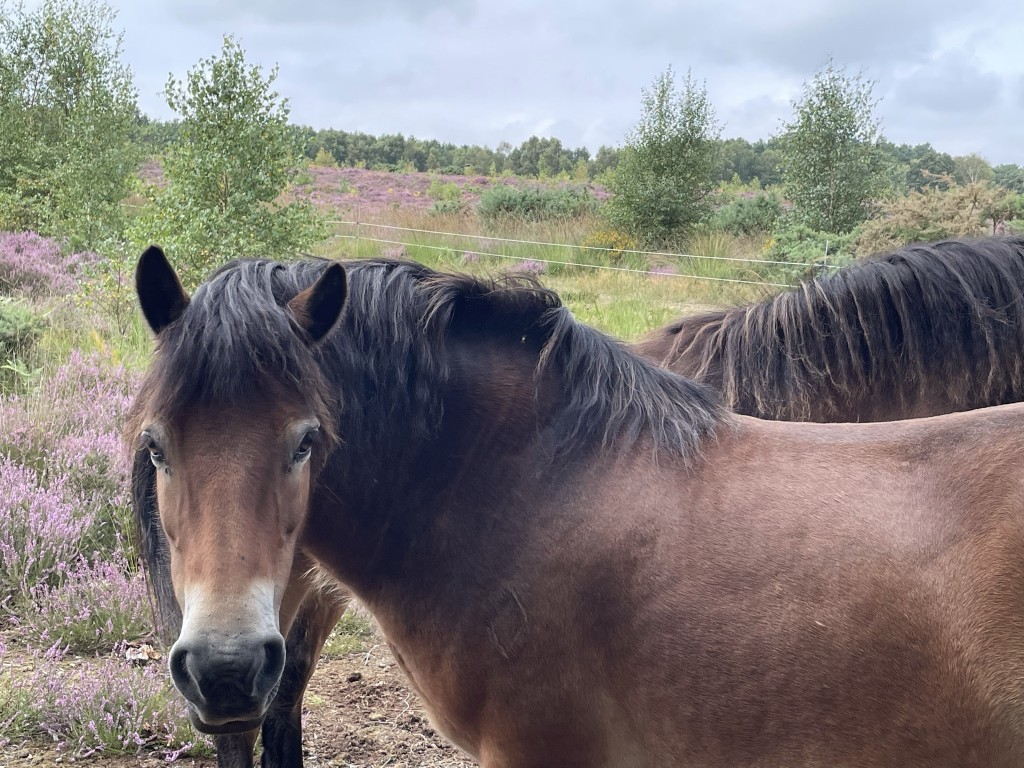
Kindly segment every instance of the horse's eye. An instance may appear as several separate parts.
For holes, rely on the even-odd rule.
[[[150,456],[151,460],[155,467],[160,468],[166,465],[166,460],[163,451],[151,433],[147,432],[143,432],[141,439],[142,446],[147,450]]]
[[[297,463],[301,462],[308,458],[311,452],[312,447],[319,433],[319,429],[311,429],[304,434],[299,444],[293,453],[293,461]]]

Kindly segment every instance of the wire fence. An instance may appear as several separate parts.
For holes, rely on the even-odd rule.
[[[424,235],[440,239],[451,238],[468,241],[496,243],[560,249],[605,252],[686,261],[726,262],[754,266],[782,266],[796,268],[828,269],[828,264],[778,261],[766,259],[687,254],[662,251],[653,251],[549,242],[435,230],[352,220],[327,220],[329,225],[353,227],[355,232],[335,234],[331,238],[371,242],[408,248],[420,248],[445,252],[456,250],[451,244],[441,245],[407,241],[413,238],[393,239],[366,234],[363,229],[380,230]],[[626,273],[782,288],[792,287],[791,283],[774,282],[766,279],[757,280],[646,269],[545,258],[539,255],[523,256],[493,251],[484,251],[474,248],[471,253],[482,256],[519,261]]]

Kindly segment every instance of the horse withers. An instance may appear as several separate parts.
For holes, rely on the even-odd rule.
[[[171,655],[172,671],[200,729],[250,731],[269,707],[297,552],[314,559],[366,603],[441,732],[487,766],[598,765],[1018,765],[1024,738],[1024,640],[1018,631],[1024,600],[1024,534],[1019,441],[1024,405],[906,422],[848,426],[772,423],[726,413],[708,390],[640,359],[623,346],[575,321],[554,295],[525,280],[497,284],[392,261],[354,264],[239,262],[222,269],[189,300],[160,251],[151,248],[139,263],[140,299],[159,346],[133,410],[130,428],[153,466],[152,487],[137,510],[143,530],[163,526],[174,592],[185,608],[181,635]]]

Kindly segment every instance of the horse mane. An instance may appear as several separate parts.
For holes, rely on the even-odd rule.
[[[691,460],[703,439],[713,432],[723,413],[710,391],[636,357],[627,346],[577,321],[554,292],[541,287],[533,277],[507,275],[494,279],[438,272],[412,262],[383,260],[345,262],[349,280],[348,307],[339,330],[327,342],[342,363],[335,367],[339,388],[365,387],[352,398],[360,406],[347,412],[342,402],[344,440],[371,446],[380,436],[379,424],[399,409],[408,428],[429,439],[442,417],[442,397],[450,373],[445,338],[465,332],[485,333],[503,343],[529,345],[537,350],[537,375],[556,370],[562,384],[563,402],[553,431],[558,437],[557,453],[586,445],[628,445],[646,433],[657,449]]]
[[[767,418],[806,420],[814,415],[826,419],[846,413],[850,399],[874,393],[906,402],[940,387],[958,410],[1005,402],[1024,391],[1024,236],[911,245],[812,280],[760,303],[692,316],[646,337],[637,346],[639,353],[662,358],[662,364],[719,388],[726,404],[734,410]]]
[[[146,451],[135,451],[131,475],[132,504],[134,513],[134,539],[144,571],[146,585],[158,639],[168,649],[180,633],[182,614],[174,594],[170,572],[170,554],[167,540],[160,523],[155,494],[155,469]]]
[[[223,404],[246,402],[269,382],[291,388],[306,398],[326,429],[360,449],[378,438],[383,423],[401,413],[405,429],[427,437],[440,423],[444,390],[449,375],[446,334],[467,329],[539,348],[537,374],[558,368],[563,379],[564,402],[558,432],[565,447],[590,438],[606,445],[620,438],[629,443],[646,431],[657,448],[689,459],[722,414],[713,396],[704,388],[661,369],[634,355],[626,346],[576,320],[554,292],[543,288],[530,276],[506,276],[496,279],[441,273],[413,262],[381,259],[344,262],[349,281],[346,308],[337,327],[319,345],[308,345],[284,304],[315,282],[330,262],[316,259],[286,264],[263,260],[239,260],[223,266],[194,293],[184,314],[158,336],[156,354],[137,403],[146,402],[151,415],[172,413],[192,402]],[[134,412],[132,428],[138,430],[141,414]]]

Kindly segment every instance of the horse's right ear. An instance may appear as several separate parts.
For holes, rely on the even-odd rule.
[[[313,285],[298,294],[288,302],[288,307],[298,325],[304,329],[314,343],[320,341],[334,326],[341,314],[347,295],[347,284],[345,272],[341,265],[334,261]]]
[[[179,318],[185,310],[189,302],[189,297],[185,292],[178,277],[161,248],[154,245],[146,249],[139,258],[135,275],[136,289],[144,316],[154,333],[159,334],[165,327]]]

